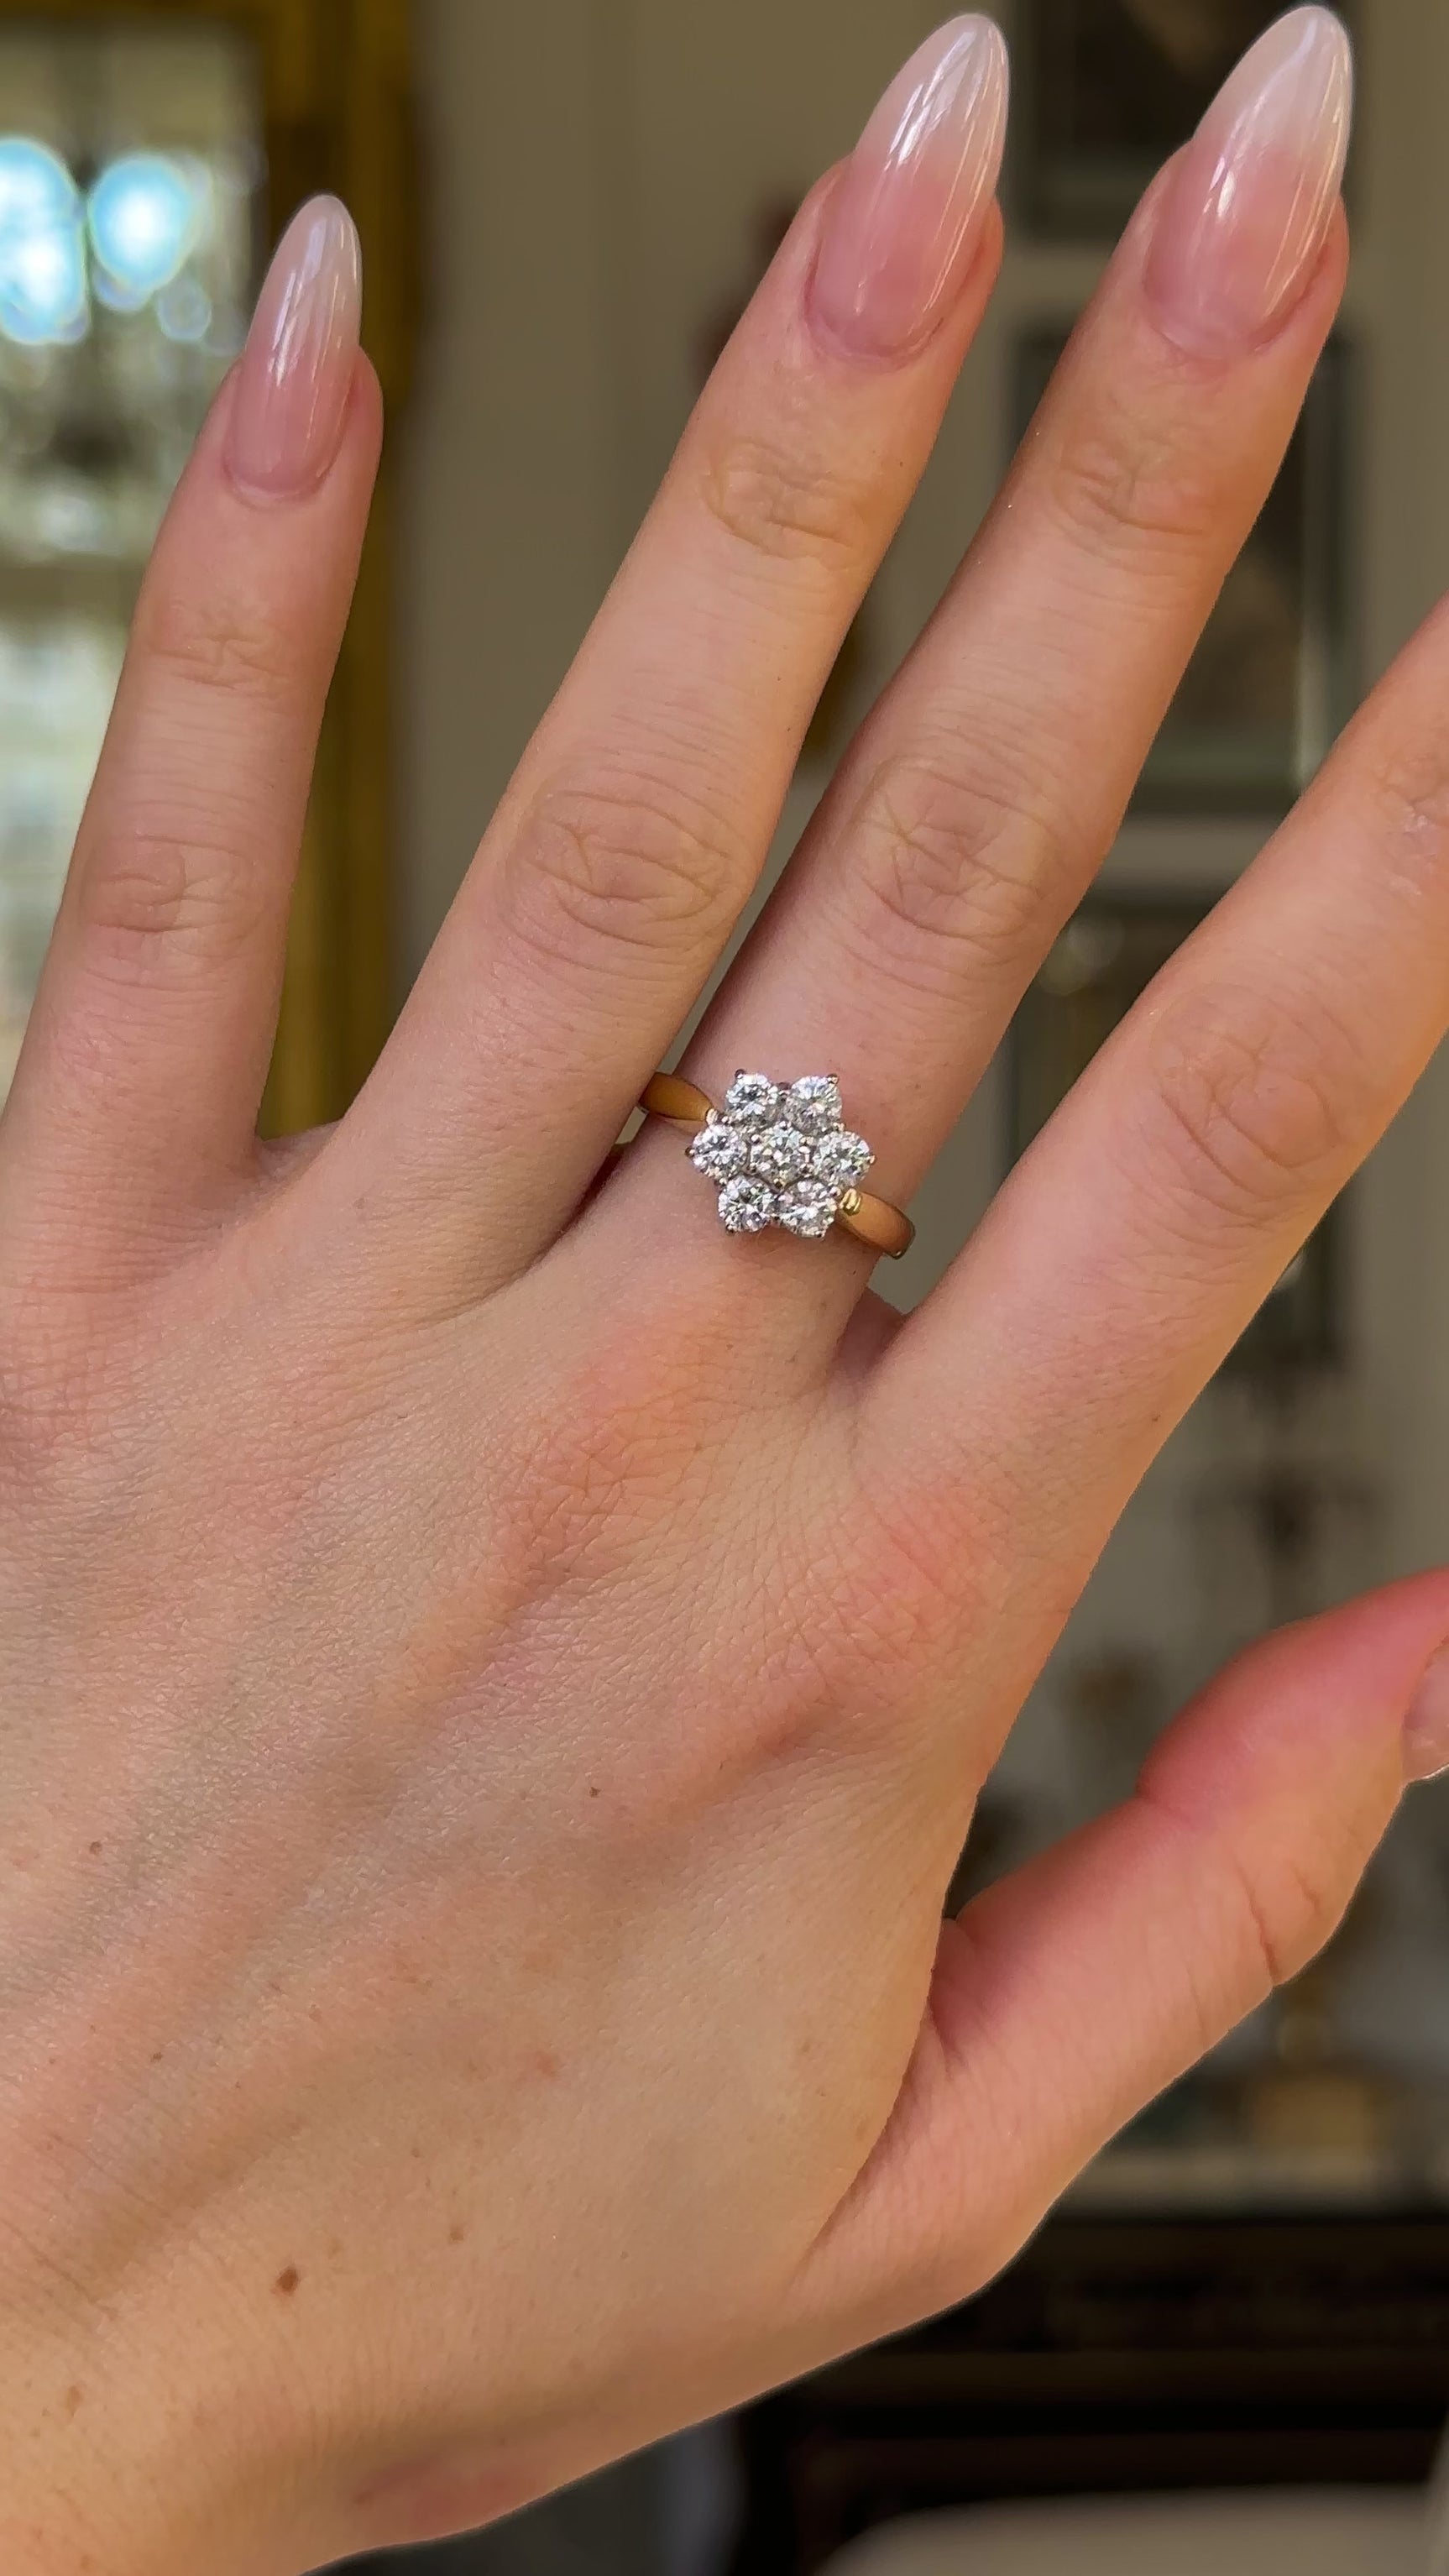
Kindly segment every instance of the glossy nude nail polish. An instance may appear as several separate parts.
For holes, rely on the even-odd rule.
[[[356,228],[346,208],[336,198],[320,197],[301,207],[282,238],[262,290],[237,374],[226,448],[227,468],[235,484],[264,497],[296,497],[316,487],[336,458],[351,390],[361,319],[361,256]]]
[[[1406,1721],[1404,1733],[1405,1777],[1411,1781],[1428,1780],[1449,1770],[1449,1648],[1442,1649],[1430,1663],[1424,1675]]]
[[[1166,181],[1146,266],[1145,291],[1167,336],[1187,350],[1214,357],[1244,353],[1272,337],[1296,305],[1322,252],[1342,179],[1351,116],[1352,64],[1348,40],[1338,19],[1326,9],[1304,6],[1275,21],[1237,65]]]
[[[994,22],[975,14],[954,19],[918,50],[880,101],[828,205],[811,295],[813,317],[823,335],[853,353],[877,360],[905,357],[929,338],[969,271],[1000,168],[1005,131],[1008,83],[1006,47]]]

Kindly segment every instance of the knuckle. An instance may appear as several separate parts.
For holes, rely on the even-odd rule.
[[[1146,1807],[1187,1850],[1188,1867],[1194,1871],[1206,1860],[1208,1883],[1216,1887],[1238,1935],[1226,1953],[1236,1961],[1228,2003],[1218,1991],[1205,1991],[1200,2004],[1203,2046],[1217,2040],[1226,2021],[1240,2018],[1245,1993],[1259,2000],[1294,1978],[1328,1941],[1345,1912],[1359,1868],[1344,1852],[1319,1848],[1311,1858],[1278,1840],[1251,1853],[1240,1846],[1229,1824],[1205,1823],[1184,1812],[1155,1785],[1150,1765],[1136,1793]]]
[[[904,1694],[918,1696],[924,1677],[957,1651],[961,1638],[988,1617],[999,1588],[995,1549],[983,1515],[957,1483],[944,1500],[939,1479],[877,1476],[870,1484],[860,1483],[830,1555],[815,1571],[816,1590],[829,1573],[835,1624],[848,1644],[854,1689],[863,1675],[873,1675],[882,1703],[893,1708]]]
[[[1304,1857],[1279,1849],[1264,1867],[1233,1853],[1230,1858],[1251,1956],[1260,1968],[1262,1980],[1272,1990],[1288,1982],[1301,1971],[1328,1941],[1345,1911],[1349,1890],[1328,1860],[1312,1866]]]
[[[1449,763],[1445,747],[1427,731],[1391,745],[1371,748],[1366,755],[1365,772],[1371,809],[1376,823],[1387,833],[1391,851],[1405,879],[1438,890],[1449,845]]]
[[[633,777],[553,784],[536,803],[511,851],[508,872],[514,916],[519,930],[553,962],[591,953],[601,945],[673,958],[713,948],[731,923],[744,885],[744,850],[711,806],[676,782]]]
[[[1150,1062],[1152,1107],[1189,1190],[1224,1216],[1252,1221],[1306,1194],[1328,1177],[1352,1143],[1349,1109],[1359,1077],[1358,1049],[1347,1029],[1320,999],[1310,1006],[1245,988],[1189,993],[1167,1004],[1151,1029]]]
[[[110,835],[94,863],[81,869],[77,904],[93,958],[123,976],[146,974],[160,959],[200,958],[223,965],[250,945],[261,921],[261,893],[235,842],[217,836],[215,813],[136,819],[123,835]]]
[[[947,765],[915,758],[888,765],[871,786],[856,821],[851,865],[845,888],[864,956],[905,980],[935,991],[956,989],[964,974],[1009,977],[1038,942],[1041,923],[1070,867],[1062,833],[1005,754],[976,754],[968,764]]]
[[[697,487],[709,516],[753,555],[836,573],[857,563],[873,548],[876,518],[870,488],[860,477],[830,465],[802,438],[798,445],[735,434],[717,441],[707,453]]]
[[[63,1527],[78,1515],[89,1515],[92,1528],[117,1502],[111,1481],[118,1468],[112,1433],[114,1383],[108,1358],[97,1356],[93,1337],[94,1309],[84,1293],[61,1302],[23,1293],[14,1314],[5,1316],[5,1346],[0,1351],[0,1496],[32,1516],[34,1530]]]
[[[179,685],[273,706],[290,699],[296,687],[296,654],[286,632],[255,603],[248,603],[245,614],[235,605],[144,590],[136,613],[133,650],[144,666]]]
[[[678,1530],[687,1523],[710,1466],[709,1445],[701,1436],[695,1369],[688,1343],[601,1320],[589,1348],[564,1365],[551,1394],[541,1400],[535,1387],[525,1408],[509,1418],[507,1488],[512,1539],[536,1575],[551,1585],[618,1574],[666,1528]]]
[[[1183,438],[1181,424],[1157,430],[1119,404],[1110,403],[1067,425],[1043,464],[1043,489],[1052,516],[1077,542],[1085,542],[1094,553],[1114,556],[1129,548],[1135,556],[1158,547],[1176,552],[1208,543],[1221,516],[1221,498],[1214,475]]]

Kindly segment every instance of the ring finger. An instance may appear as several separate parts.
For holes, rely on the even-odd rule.
[[[877,1150],[870,1187],[904,1199],[916,1188],[999,1042],[1023,989],[1111,843],[1146,752],[1219,588],[1274,478],[1341,291],[1345,241],[1338,201],[1351,87],[1346,39],[1327,11],[1297,9],[1245,56],[1189,146],[1149,194],[1065,357],[1006,488],[930,630],[854,746],[795,861],[692,1048],[687,1070],[715,1098],[741,1064],[792,1075],[827,1070],[841,1078],[846,1112]],[[780,1244],[806,1298],[839,1319],[859,1294],[861,1261],[844,1249],[828,1269]],[[629,1223],[636,1223],[662,1139],[613,1185]],[[714,1219],[702,1195],[695,1220],[702,1240]]]

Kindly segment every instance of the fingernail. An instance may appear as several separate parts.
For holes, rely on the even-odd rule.
[[[352,382],[361,318],[361,256],[356,228],[346,208],[334,197],[318,197],[302,207],[285,232],[263,285],[239,369],[228,432],[227,465],[235,482],[272,498],[301,496],[321,481],[337,455]]]
[[[814,319],[827,334],[855,353],[877,358],[903,357],[927,339],[968,273],[1001,165],[1009,78],[1005,43],[992,20],[972,14],[952,20],[917,51],[877,107],[829,204],[811,294]]]
[[[1344,28],[1327,9],[1303,6],[1276,21],[1243,57],[1219,93],[1166,184],[1145,269],[1146,291],[1168,336],[1183,348],[1213,357],[1243,353],[1271,337],[1297,303],[1323,248],[1343,173],[1352,107],[1352,58]]]
[[[1412,1782],[1430,1779],[1449,1769],[1449,1646],[1439,1651],[1426,1669],[1406,1721],[1404,1733],[1405,1777]]]

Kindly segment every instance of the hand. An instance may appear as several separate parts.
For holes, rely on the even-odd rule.
[[[618,1130],[708,975],[761,863],[817,691],[922,466],[993,278],[1004,72],[995,33],[966,19],[916,57],[847,166],[812,196],[706,394],[651,518],[496,818],[381,1066],[337,1131],[276,1150],[254,1142],[308,776],[379,445],[378,394],[356,350],[356,245],[339,208],[303,212],[167,519],[0,1143],[0,1674],[3,1678],[0,2025],[0,2561],[16,2576],[264,2576],[487,2516],[984,2283],[1106,2137],[1324,1939],[1411,1773],[1446,1757],[1426,1669],[1449,1632],[1449,1576],[1426,1576],[1261,1647],[1162,1740],[1135,1797],[944,1927],[940,1908],[979,1787],[1133,1483],[1408,1090],[1444,1028],[1449,990],[1449,626],[1412,643],[1289,822],[1094,1064],[943,1284],[907,1324],[866,1293],[868,1258],[850,1238],[729,1237],[673,1132],[656,1124],[595,1191]],[[1272,479],[1341,288],[1347,61],[1334,21],[1302,10],[1264,38],[1133,223],[963,575],[860,739],[688,1060],[715,1098],[739,1065],[837,1073],[892,1198],[918,1184],[1104,851],[1211,600]]]

